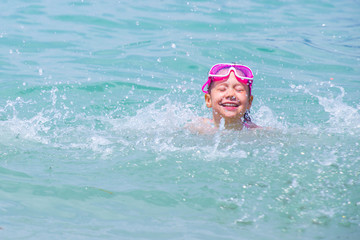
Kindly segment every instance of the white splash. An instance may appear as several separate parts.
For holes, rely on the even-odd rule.
[[[329,113],[330,115],[328,122],[332,127],[332,131],[336,131],[336,129],[342,131],[343,128],[360,129],[360,118],[359,109],[351,106],[350,106],[342,101],[346,93],[343,87],[337,86],[329,82],[323,82],[319,84],[324,88],[326,88],[329,92],[328,96],[321,96],[319,92],[319,94],[314,94],[309,90],[305,88],[305,92],[315,97],[319,100],[319,104],[323,107],[325,112]],[[340,90],[340,94],[334,97],[333,88]]]

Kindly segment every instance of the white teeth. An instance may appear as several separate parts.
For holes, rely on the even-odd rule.
[[[222,106],[229,107],[237,107],[237,104],[230,103],[226,103],[221,105],[224,105]]]

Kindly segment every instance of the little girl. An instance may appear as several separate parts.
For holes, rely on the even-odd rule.
[[[213,119],[202,119],[200,122],[189,127],[192,131],[200,133],[208,133],[216,131],[222,124],[226,130],[227,129],[241,130],[244,128],[258,128],[256,124],[252,123],[249,114],[253,98],[251,94],[251,90],[253,79],[253,74],[249,67],[237,64],[221,63],[213,66],[209,72],[208,78],[207,82],[203,85],[202,90],[205,94],[205,100],[207,108],[212,108]],[[207,86],[207,90],[203,89]]]

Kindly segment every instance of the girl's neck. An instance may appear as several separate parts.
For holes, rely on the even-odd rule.
[[[215,127],[219,128],[222,126],[226,129],[238,130],[242,130],[244,126],[244,124],[241,118],[231,119],[218,118],[218,119],[214,117],[214,123]]]

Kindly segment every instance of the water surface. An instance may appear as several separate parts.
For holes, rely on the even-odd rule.
[[[356,239],[360,232],[360,137],[359,91],[360,87],[360,22],[357,17],[360,7],[358,1],[241,1],[113,1],[5,1],[1,2],[0,56],[0,239],[281,239]],[[205,107],[201,86],[205,82],[209,67],[216,63],[234,61],[248,65],[254,72],[252,117],[257,124],[272,128],[268,130],[234,132],[220,131],[214,135],[196,135],[183,128],[187,123],[198,116],[210,117],[211,111]]]

